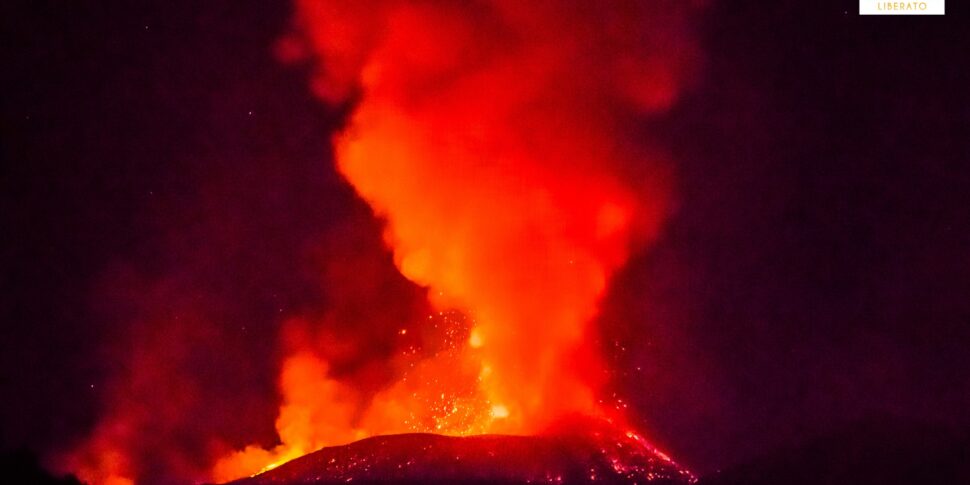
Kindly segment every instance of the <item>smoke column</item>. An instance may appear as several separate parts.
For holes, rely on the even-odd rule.
[[[613,417],[597,393],[607,378],[592,323],[611,276],[633,252],[655,237],[669,209],[671,177],[662,153],[648,141],[644,122],[672,107],[698,63],[689,21],[701,3],[678,0],[600,2],[495,0],[464,1],[296,0],[293,32],[280,42],[278,53],[282,61],[312,64],[311,90],[325,103],[350,108],[346,124],[332,137],[337,169],[384,224],[384,239],[400,274],[426,290],[430,315],[389,325],[333,313],[292,317],[281,331],[280,409],[275,425],[280,443],[268,446],[256,444],[234,451],[223,445],[191,459],[212,463],[202,477],[197,462],[183,467],[181,453],[166,462],[191,471],[188,478],[224,481],[254,474],[320,448],[386,433],[429,432],[457,435],[484,433],[536,434],[572,414]],[[197,413],[204,400],[172,404],[171,418],[157,414],[148,405],[126,406],[123,396],[91,437],[65,460],[66,465],[93,483],[127,484],[154,472],[139,464],[166,446],[137,435],[153,428],[154,419],[185,423],[185,413]],[[149,390],[155,381],[177,389],[184,369],[166,369],[165,351],[158,351],[158,362],[132,363],[132,379]],[[335,262],[340,277],[349,281],[370,277],[351,263]]]
[[[219,480],[252,473],[318,448],[376,434],[416,431],[461,434],[490,432],[536,433],[569,414],[603,415],[596,391],[605,378],[590,324],[611,274],[624,262],[635,245],[653,238],[667,210],[669,176],[661,159],[641,141],[635,123],[672,105],[694,61],[686,23],[694,6],[681,2],[528,2],[495,0],[473,2],[297,1],[297,35],[318,61],[312,89],[327,103],[354,103],[348,125],[333,137],[338,169],[385,223],[385,239],[402,274],[424,288],[451,336],[441,352],[402,361],[400,380],[349,408],[353,391],[327,376],[327,364],[307,353],[294,353],[286,362],[281,380],[284,402],[277,424],[282,444],[272,451],[253,447],[220,461],[214,476]]]

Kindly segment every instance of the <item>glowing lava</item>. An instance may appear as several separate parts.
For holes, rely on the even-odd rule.
[[[596,2],[528,2],[496,0],[476,2],[298,1],[300,31],[322,63],[313,87],[326,101],[341,102],[360,94],[349,123],[334,139],[338,169],[386,223],[385,239],[402,274],[427,289],[433,306],[443,309],[458,308],[475,318],[471,327],[455,331],[464,336],[434,355],[408,362],[399,380],[373,396],[357,396],[357,409],[347,407],[346,390],[328,378],[325,363],[288,359],[282,382],[284,404],[277,424],[282,445],[268,452],[254,447],[222,460],[216,468],[216,479],[245,475],[297,454],[367,436],[417,431],[456,435],[487,433],[535,434],[567,414],[603,415],[595,395],[604,375],[589,325],[611,273],[625,261],[634,243],[652,237],[664,217],[667,183],[661,163],[651,157],[627,126],[639,116],[663,109],[673,102],[686,64],[676,56],[691,52],[681,26],[688,9],[677,2],[616,2],[606,6]],[[288,383],[289,368],[308,365],[304,380]]]
[[[244,475],[293,455],[367,436],[417,431],[456,435],[487,433],[535,434],[567,414],[603,415],[595,395],[604,375],[589,325],[611,273],[625,261],[634,243],[652,237],[664,216],[667,183],[661,163],[651,157],[626,126],[639,116],[663,109],[673,103],[685,65],[675,56],[691,51],[680,30],[688,9],[675,2],[616,2],[606,6],[596,2],[529,2],[495,0],[478,2],[298,1],[298,19],[306,42],[322,61],[313,88],[327,101],[340,103],[360,94],[348,125],[333,138],[338,169],[386,223],[385,239],[402,274],[427,289],[433,305],[443,310],[457,307],[475,319],[444,351],[409,363],[398,381],[375,395],[359,397],[359,410],[348,409],[339,383],[330,384],[323,363],[307,372],[317,380],[294,387],[283,378],[284,405],[277,425],[282,444],[274,450],[248,449],[219,463],[216,479]],[[304,389],[316,389],[313,402],[303,402]],[[286,415],[295,408],[300,419],[295,425]]]
[[[239,481],[238,485],[288,484],[367,483],[646,483],[661,485],[682,485],[696,482],[696,478],[650,445],[633,431],[624,432],[603,422],[580,420],[572,430],[559,428],[541,436],[483,435],[459,438],[428,434],[410,434],[374,437],[344,446],[326,448],[288,463],[268,473]]]
[[[640,121],[667,109],[676,99],[696,55],[687,24],[696,3],[677,0],[591,2],[587,1],[297,0],[296,33],[279,48],[287,60],[299,59],[301,49],[319,61],[311,87],[325,102],[353,106],[346,125],[333,138],[337,169],[385,223],[384,239],[401,274],[426,290],[435,313],[424,322],[398,322],[399,349],[372,374],[337,372],[327,356],[343,349],[340,337],[323,344],[313,331],[288,337],[279,383],[282,401],[276,425],[280,444],[268,447],[253,445],[217,458],[209,478],[219,482],[259,473],[321,448],[377,435],[420,432],[452,435],[540,433],[567,415],[608,416],[599,404],[598,391],[606,378],[591,324],[610,277],[636,247],[655,237],[668,209],[668,170],[658,151],[645,141]],[[131,478],[141,472],[121,467],[118,473]],[[326,333],[326,321],[308,323]],[[103,455],[94,481],[107,466]],[[119,442],[108,440],[105,448],[111,452]]]

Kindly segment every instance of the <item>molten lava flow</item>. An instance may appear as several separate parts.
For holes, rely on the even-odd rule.
[[[326,363],[300,353],[285,362],[281,384],[284,400],[277,426],[282,444],[269,451],[253,446],[219,461],[213,478],[220,480],[252,474],[318,448],[378,434],[421,431],[458,435],[485,433],[536,433],[568,414],[603,415],[595,395],[604,375],[589,325],[611,273],[625,261],[634,243],[653,237],[664,215],[667,191],[661,163],[644,148],[631,124],[643,115],[665,110],[677,96],[693,48],[684,35],[688,2],[522,2],[518,0],[453,1],[306,1],[297,2],[299,33],[322,62],[313,88],[326,102],[356,102],[348,124],[334,139],[338,169],[386,223],[385,239],[403,276],[426,288],[432,304],[441,310],[460,309],[460,323],[451,322],[452,342],[430,355],[403,354],[397,381],[372,395],[358,395],[328,375]]]

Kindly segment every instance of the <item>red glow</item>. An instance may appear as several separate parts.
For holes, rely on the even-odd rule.
[[[659,227],[667,198],[664,176],[637,181],[636,193],[616,169],[634,165],[661,166],[617,133],[625,116],[667,108],[677,95],[681,64],[645,39],[662,40],[681,49],[677,28],[658,34],[647,14],[662,11],[684,14],[676,6],[662,2],[647,10],[634,3],[606,9],[498,1],[471,7],[439,2],[299,2],[299,22],[323,66],[313,86],[327,101],[340,101],[359,87],[363,93],[348,126],[334,138],[338,169],[387,224],[385,238],[403,275],[428,289],[429,300],[440,310],[458,308],[472,317],[467,339],[454,342],[443,351],[410,364],[398,382],[364,401],[359,419],[313,427],[316,439],[287,439],[289,395],[299,391],[283,380],[284,407],[277,425],[283,442],[270,458],[232,473],[230,463],[248,461],[263,450],[240,453],[221,463],[216,478],[239,476],[326,444],[346,443],[349,437],[416,431],[461,435],[483,433],[536,433],[563,416],[574,413],[602,415],[595,396],[603,374],[589,326],[610,274],[625,260],[635,239],[649,238]],[[325,391],[308,409],[328,409],[334,405]]]
[[[569,414],[605,416],[597,395],[605,376],[591,323],[611,275],[638,245],[654,237],[667,211],[670,179],[663,160],[642,139],[633,122],[670,107],[679,94],[693,48],[685,27],[691,7],[684,2],[531,2],[496,0],[478,2],[301,0],[297,2],[298,36],[284,40],[276,49],[286,62],[297,62],[307,53],[320,61],[311,88],[326,102],[357,101],[347,126],[333,137],[337,169],[386,223],[385,240],[402,275],[426,289],[434,314],[425,322],[400,322],[398,335],[403,343],[429,326],[441,327],[435,341],[403,345],[386,366],[393,378],[376,390],[360,383],[367,377],[333,375],[328,356],[339,352],[340,341],[321,354],[320,337],[308,332],[289,334],[279,385],[283,401],[275,424],[281,444],[267,448],[252,445],[217,459],[210,479],[224,481],[257,473],[318,449],[376,435],[407,432],[429,432],[451,435],[491,433],[536,434]],[[95,456],[94,463],[74,466],[84,479],[103,484],[135,477],[124,461],[130,442],[99,431],[76,456]]]

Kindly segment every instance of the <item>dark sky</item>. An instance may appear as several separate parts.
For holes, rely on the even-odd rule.
[[[970,421],[970,178],[967,29],[954,4],[945,18],[856,16],[857,2],[715,1],[701,23],[706,64],[694,86],[672,113],[643,127],[661,140],[677,160],[677,210],[655,246],[636,256],[615,280],[601,319],[602,342],[617,370],[616,388],[630,399],[645,430],[684,463],[703,471],[721,468],[868,415],[902,416],[962,427]],[[273,433],[278,328],[284,315],[335,307],[362,294],[386,295],[374,308],[342,308],[389,319],[421,312],[410,303],[421,293],[395,274],[388,255],[379,249],[380,226],[332,168],[328,136],[342,117],[309,94],[306,73],[273,60],[272,43],[286,30],[289,12],[283,2],[213,1],[131,7],[127,2],[12,2],[0,7],[3,42],[0,198],[1,447],[26,447],[43,454],[69,446],[88,432],[114,390],[103,388],[126,371],[125,347],[157,318],[206,321],[202,335],[177,327],[162,339],[180,347],[183,336],[191,341],[190,372],[216,410],[232,405],[235,413],[205,423],[206,428],[242,442]],[[365,266],[373,285],[355,288],[320,261],[335,259]]]

